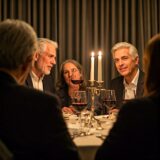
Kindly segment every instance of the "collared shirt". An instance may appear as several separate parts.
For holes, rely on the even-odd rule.
[[[130,84],[127,84],[124,78],[124,82],[122,83],[124,83],[125,91],[124,96],[125,98],[123,99],[131,99],[135,98],[137,86],[139,75],[139,68],[135,76]]]
[[[40,79],[34,72],[32,72],[30,73],[33,85],[33,88],[43,91],[43,83],[42,81],[44,77],[43,75]]]

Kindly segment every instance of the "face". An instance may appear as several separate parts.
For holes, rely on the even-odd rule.
[[[70,86],[73,85],[71,81],[71,80],[74,76],[75,79],[80,79],[80,73],[77,67],[72,63],[66,63],[63,68],[63,74],[65,81],[69,87]]]
[[[135,74],[135,72],[137,69],[138,62],[139,60],[137,56],[134,60],[133,58],[129,53],[129,48],[121,48],[117,49],[114,53],[114,59],[115,65],[117,69],[117,70],[120,74],[121,75],[125,77],[131,76]]]
[[[39,74],[45,75],[49,75],[52,68],[56,63],[56,48],[50,44],[47,44],[47,46],[44,52],[40,54],[35,55],[37,56],[36,59],[36,63],[35,63],[37,71],[39,72]]]

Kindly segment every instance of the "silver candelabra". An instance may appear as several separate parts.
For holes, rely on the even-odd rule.
[[[95,129],[101,130],[103,129],[99,120],[95,118],[94,114],[95,110],[95,95],[99,96],[101,92],[101,90],[103,86],[104,81],[93,81],[89,80],[89,85],[88,90],[91,96],[91,116],[90,120],[89,125],[93,126],[93,122],[96,121],[97,123],[97,128]]]

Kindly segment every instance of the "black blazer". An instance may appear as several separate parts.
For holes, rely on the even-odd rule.
[[[64,160],[69,159],[74,160],[79,159],[75,144],[72,141],[69,134],[65,123],[63,119],[61,111],[59,108],[59,103],[57,99],[54,95],[48,95],[44,93],[37,90],[31,89],[27,87],[18,85],[14,79],[9,75],[3,72],[0,72],[0,138],[14,155],[15,160]]]
[[[55,92],[55,83],[52,76],[51,77],[51,73],[50,75],[45,75],[42,81],[43,85],[44,92],[46,93],[50,93],[54,94]],[[32,80],[30,74],[29,74],[25,82],[25,85],[31,88],[33,88],[33,85]]]
[[[117,104],[115,105],[119,108],[121,107],[123,99],[124,89],[123,78],[124,80],[123,76],[120,76],[116,78],[111,81],[111,89],[114,89],[116,94]],[[137,87],[136,92],[136,98],[139,98],[143,96],[144,88],[144,71],[143,73],[140,69],[140,73],[139,75]]]
[[[96,155],[96,160],[152,160],[159,160],[160,158],[160,147],[159,132],[160,126],[159,122],[160,108],[160,91],[158,97],[152,97],[140,99],[136,99],[129,102],[124,105],[121,109],[117,118],[117,120],[114,125],[106,139],[102,145],[99,149]]]

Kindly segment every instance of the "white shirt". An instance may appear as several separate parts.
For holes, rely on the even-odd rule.
[[[32,72],[30,73],[33,85],[34,88],[39,90],[43,91],[43,83],[42,81],[44,77],[43,75],[40,79],[34,72]]]
[[[125,91],[124,96],[125,98],[123,99],[131,99],[135,98],[137,86],[139,75],[139,68],[135,76],[131,82],[130,84],[127,84],[124,78],[124,82],[122,83],[124,83]]]

